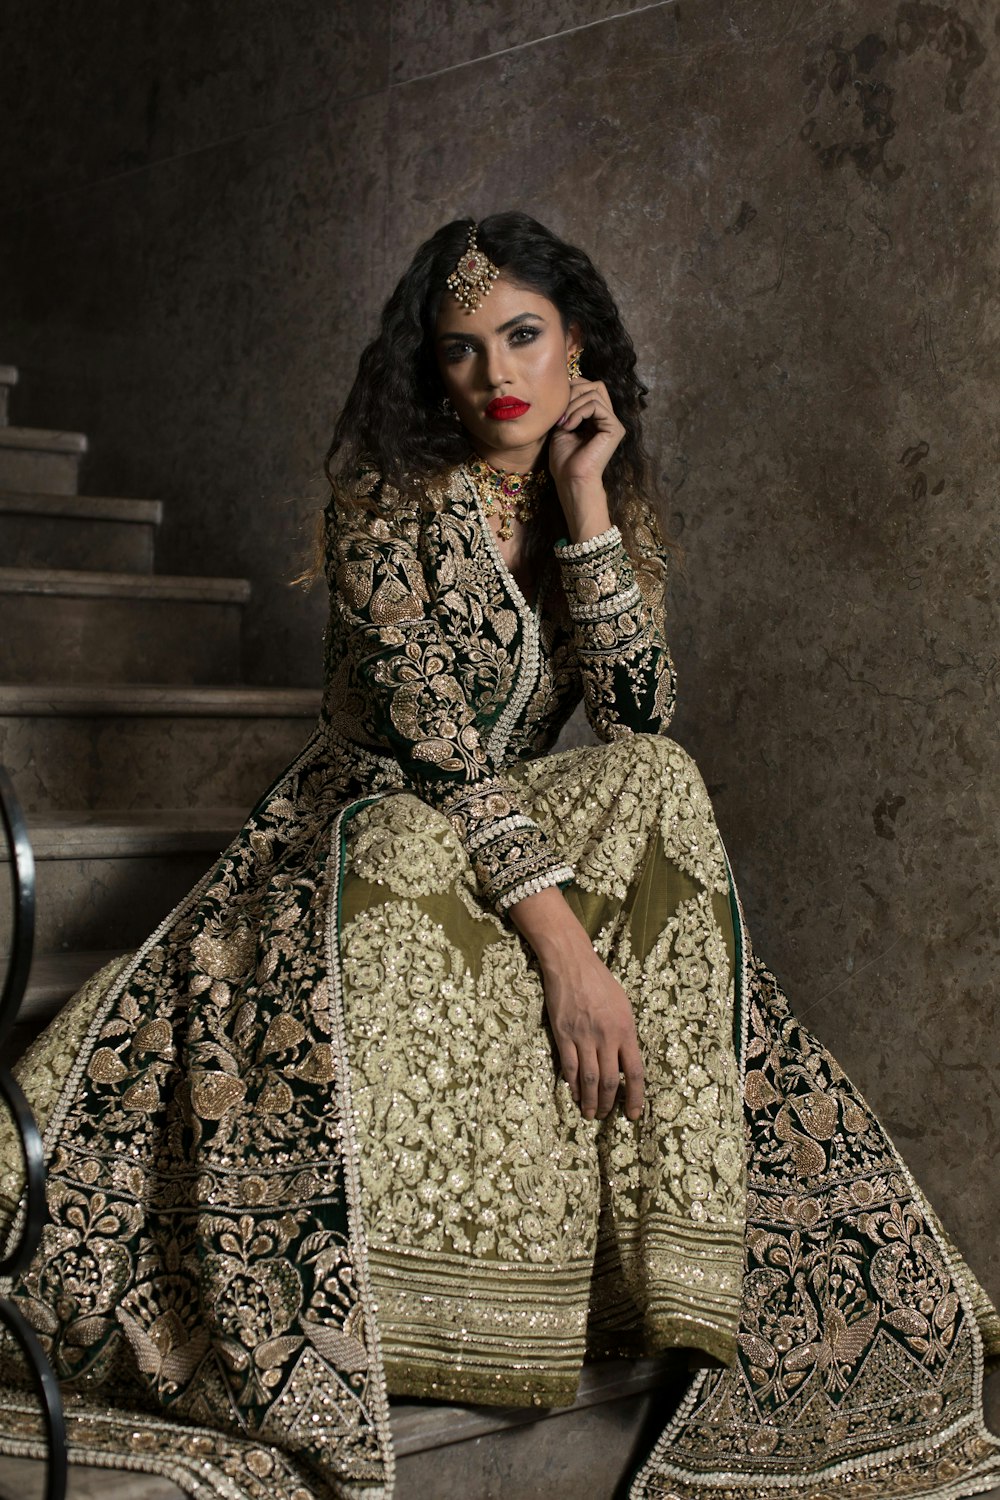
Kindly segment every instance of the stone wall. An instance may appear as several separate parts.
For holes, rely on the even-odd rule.
[[[589,249],[608,272],[634,332],[651,394],[651,431],[687,569],[674,582],[671,616],[683,696],[676,733],[705,769],[760,951],[784,979],[795,1005],[865,1089],[993,1295],[1000,1296],[997,1174],[987,1169],[1000,1150],[1000,1026],[993,1001],[999,954],[996,581],[998,35],[988,0],[939,5],[917,0],[700,0],[699,4],[434,0],[279,6],[231,6],[127,7],[95,48],[90,7],[43,72],[3,54],[4,89],[43,146],[13,160],[10,136],[0,148],[5,214],[0,230],[0,358],[24,369],[17,420],[84,428],[93,438],[86,488],[167,501],[161,568],[247,574],[256,589],[244,671],[253,682],[315,681],[322,603],[287,589],[301,516],[323,495],[318,462],[362,341],[416,241],[454,215],[521,206]],[[33,57],[43,55],[48,20],[72,9],[43,1],[31,11]]]

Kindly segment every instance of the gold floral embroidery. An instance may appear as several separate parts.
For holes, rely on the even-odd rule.
[[[345,1172],[352,1162],[341,1107],[343,1056],[328,964],[339,846],[329,836],[355,767],[323,733],[318,733],[288,774],[268,794],[222,859],[133,960],[112,967],[87,987],[18,1068],[25,1092],[40,1104],[49,1146],[48,1218],[40,1253],[16,1286],[16,1296],[64,1382],[135,1413],[156,1406],[176,1419],[238,1428],[296,1448],[316,1462],[378,1486],[389,1462],[384,1390],[364,1314],[367,1285],[363,1254],[350,1225]],[[95,1429],[82,1396],[70,1431],[86,1447]],[[75,1051],[60,1059],[54,1098],[51,1066],[61,1033],[75,1037]],[[293,1462],[280,1500],[303,1490]],[[206,1452],[228,1464],[233,1451],[222,1438]]]
[[[602,776],[591,779],[582,798],[567,771],[571,767],[582,779],[592,761],[587,748],[528,763],[517,773],[532,791],[534,815],[545,829],[562,828],[567,861],[574,866],[578,886],[624,897],[645,856],[644,832],[650,808],[656,807],[664,855],[676,866],[711,891],[722,893],[729,890],[725,861],[708,794],[696,765],[680,746],[667,738],[638,734],[610,745],[602,760]]]
[[[344,888],[353,1005],[370,1036],[357,1061],[358,1112],[374,1122],[388,1075],[398,1076],[392,1128],[370,1159],[390,1202],[398,1193],[406,1243],[375,1248],[385,1330],[393,1358],[425,1392],[505,1400],[496,1350],[534,1340],[512,1400],[570,1398],[583,1344],[607,1349],[615,1337],[698,1344],[736,1363],[698,1379],[633,1490],[635,1500],[791,1500],[954,1495],[1000,1479],[997,1443],[981,1425],[982,1323],[996,1339],[997,1316],[944,1236],[879,1125],[741,941],[730,953],[725,863],[702,785],[682,750],[661,737],[674,697],[663,632],[662,551],[649,525],[634,569],[611,536],[562,559],[540,593],[539,619],[522,610],[457,477],[441,488],[433,514],[397,506],[372,482],[365,515],[331,516],[332,609],[324,717],[314,737],[216,865],[133,958],[95,978],[24,1060],[18,1076],[45,1127],[51,1213],[41,1253],[13,1290],[65,1381],[73,1453],[115,1467],[141,1462],[190,1489],[251,1500],[308,1500],[321,1489],[390,1492],[392,1456],[359,1179],[368,1157],[356,1130],[340,960],[341,822],[361,802]],[[536,881],[555,879],[565,859],[578,870],[566,897],[641,1004],[643,1032],[658,1053],[643,1127],[582,1123],[543,1048],[538,976],[497,908]],[[34,1404],[8,1388],[0,1396],[0,1438],[8,1451],[44,1452]],[[538,761],[582,692],[603,747]],[[495,1218],[473,1211],[468,1140],[495,1159]],[[746,1239],[737,1234],[741,1167],[731,1110],[737,1061],[745,1065]],[[454,1339],[451,1371],[419,1344],[428,1306]],[[379,1014],[366,965],[397,965],[394,1014]],[[0,1207],[14,1214],[21,1165],[0,1137]],[[727,1048],[728,964],[735,955],[740,977],[739,1058]],[[433,1204],[420,1197],[420,1165],[436,1152],[444,1169]],[[427,1096],[416,1090],[396,1029],[426,1061]],[[505,1093],[496,1062],[521,1035],[532,1077],[517,1054]],[[490,1080],[492,1111],[471,1108],[480,1058]],[[562,1134],[543,1160],[530,1136],[536,1119]],[[598,1200],[596,1264],[578,1250]],[[524,1268],[528,1297],[512,1296],[509,1266]],[[401,912],[406,944],[377,916]]]
[[[540,978],[523,945],[450,893],[476,888],[467,856],[444,819],[409,797],[387,797],[354,817],[348,831],[342,954],[346,1016],[353,1041],[353,1096],[364,1150],[360,1167],[368,1237],[379,1305],[395,1310],[382,1328],[393,1388],[460,1399],[569,1398],[586,1342],[586,1312],[602,1202],[619,1228],[618,1250],[652,1348],[681,1336],[731,1358],[737,1317],[744,1195],[739,1079],[734,1053],[730,952],[713,903],[722,868],[717,836],[702,812],[686,820],[704,836],[673,838],[684,865],[676,875],[677,900],[665,895],[658,877],[665,833],[673,837],[676,807],[696,776],[688,757],[670,742],[639,736],[630,743],[562,755],[515,771],[519,803],[577,863],[593,905],[589,921],[596,946],[633,998],[647,1073],[648,1106],[638,1127],[617,1113],[603,1125],[583,1121],[555,1070]],[[450,1317],[424,1337],[413,1321],[440,1257],[451,1267]],[[495,1334],[500,1310],[528,1294],[533,1322],[523,1329],[505,1312],[503,1340]],[[626,891],[655,917],[653,928],[633,928]],[[531,1354],[541,1318],[552,1342]],[[652,887],[635,894],[644,871]],[[477,1288],[466,1302],[457,1289]]]
[[[967,1270],[951,1265],[947,1245],[938,1238],[902,1163],[874,1116],[826,1051],[795,1021],[772,975],[756,962],[750,968],[751,997],[745,1103],[749,1150],[746,1255],[737,1360],[731,1370],[701,1375],[630,1491],[635,1500],[769,1500],[776,1484],[795,1500],[875,1500],[875,1496],[951,1496],[995,1481],[1000,1469],[1000,1443],[984,1429],[976,1391],[982,1368],[982,1345],[969,1302]]]
[[[474,867],[483,893],[499,908],[573,874],[565,861],[554,858],[543,830],[524,816],[502,771],[510,761],[546,748],[583,689],[597,731],[605,739],[629,732],[662,730],[672,707],[672,666],[656,626],[656,611],[647,607],[620,541],[599,555],[561,564],[573,599],[590,590],[601,602],[602,618],[571,623],[561,591],[543,624],[525,607],[498,554],[462,468],[453,475],[441,508],[431,516],[384,495],[370,475],[369,510],[342,512],[333,506],[329,516],[332,604],[327,653],[329,684],[325,715],[341,736],[396,757],[411,791],[450,814],[463,841],[475,834]],[[619,673],[608,666],[616,652],[625,664]],[[656,549],[651,520],[645,531],[653,555]],[[515,830],[506,820],[513,813],[522,817]],[[506,798],[506,812],[490,810]]]
[[[664,633],[662,580],[665,569],[664,550],[654,544],[651,515],[637,533],[646,540],[648,551],[640,560],[648,565],[637,574],[616,527],[584,543],[557,548],[563,587],[574,629],[574,638],[588,720],[599,739],[609,740],[638,732],[660,734],[669,726],[675,699],[675,674]]]
[[[460,841],[447,820],[434,813],[419,799],[407,793],[381,800],[355,815],[350,826],[351,863],[354,873],[373,884],[386,885],[394,895],[441,894],[454,882],[463,878],[474,888],[470,867],[462,852]]]

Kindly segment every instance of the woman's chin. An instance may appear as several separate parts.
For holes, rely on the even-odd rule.
[[[524,419],[512,419],[505,421],[494,421],[489,424],[489,430],[471,433],[470,438],[477,451],[482,454],[529,454],[531,463],[541,453],[547,443],[550,430],[548,426],[540,430],[537,422],[528,427],[524,423]]]

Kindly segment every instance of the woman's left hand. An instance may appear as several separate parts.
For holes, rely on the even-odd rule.
[[[625,429],[615,413],[604,383],[578,378],[571,383],[570,398],[565,414],[550,433],[548,465],[574,541],[584,539],[580,532],[596,533],[608,527],[606,498],[603,483],[604,470],[625,434]],[[603,525],[593,528],[603,518]]]

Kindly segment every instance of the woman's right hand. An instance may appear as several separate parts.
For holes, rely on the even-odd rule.
[[[605,1118],[614,1106],[623,1074],[625,1082],[625,1113],[630,1120],[638,1120],[643,1104],[643,1069],[633,1013],[627,994],[595,952],[589,938],[557,887],[552,887],[520,901],[509,909],[512,920],[534,949],[542,971],[546,1007],[563,1074],[585,1119]]]

